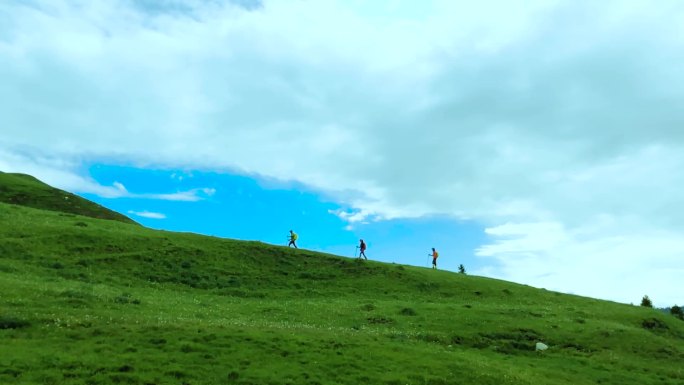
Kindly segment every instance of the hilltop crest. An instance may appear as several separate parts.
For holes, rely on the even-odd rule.
[[[95,203],[68,192],[52,187],[29,175],[24,174],[0,172],[0,202],[65,213],[81,215],[94,218],[112,220],[132,224],[137,224],[135,221],[119,213],[115,212]]]

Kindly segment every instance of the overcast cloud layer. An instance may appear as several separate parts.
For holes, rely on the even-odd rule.
[[[677,1],[576,1],[480,2],[473,6],[451,1],[169,1],[153,8],[135,1],[34,1],[0,3],[0,170],[29,172],[63,188],[105,194],[122,190],[116,186],[99,186],[79,173],[82,162],[97,161],[242,172],[298,181],[334,194],[357,211],[339,214],[356,221],[445,214],[482,223],[493,240],[476,252],[492,262],[490,269],[479,273],[544,287],[633,303],[647,293],[660,305],[682,304],[684,289],[684,107],[684,3]]]

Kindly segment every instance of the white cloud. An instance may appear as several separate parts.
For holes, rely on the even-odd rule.
[[[113,185],[114,188],[122,193],[122,194],[127,195],[128,193],[128,192],[123,184],[119,182],[114,182]]]
[[[494,243],[481,247],[477,252],[478,256],[497,259],[498,267],[474,273],[485,273],[490,276],[511,279],[539,287],[594,297],[598,296],[627,303],[638,302],[644,294],[656,298],[661,307],[681,302],[681,292],[677,291],[684,269],[681,263],[681,257],[684,253],[684,240],[674,231],[656,231],[648,228],[636,229],[631,226],[625,229],[612,223],[615,218],[598,218],[590,224],[569,230],[559,223],[531,223],[507,224],[488,229],[487,233],[495,237]],[[602,231],[597,231],[597,227],[603,227]]]
[[[153,212],[145,211],[140,211],[142,212],[136,211],[128,211],[128,213],[136,216],[153,219],[165,219],[167,218],[165,214]]]
[[[81,176],[78,172],[78,165],[75,161],[47,156],[35,156],[35,154],[24,154],[0,148],[0,170],[7,172],[17,172],[31,175],[52,186],[69,191],[81,193],[88,193],[111,199],[122,198],[131,198],[176,201],[194,202],[206,199],[212,196],[217,192],[214,188],[196,188],[185,191],[180,191],[172,193],[132,193],[120,182],[115,182],[110,186],[104,186],[88,177]]]
[[[368,218],[375,217],[374,213],[362,210],[354,211],[348,211],[339,209],[337,210],[328,210],[329,213],[334,215],[345,221],[349,222],[350,224],[367,222]]]
[[[519,233],[504,233],[508,241],[484,246],[479,251],[498,263],[491,270],[508,278],[517,277],[503,261],[516,260],[537,262],[553,256],[558,266],[578,258],[548,245],[562,245],[607,268],[625,260],[668,262],[672,255],[660,245],[677,245],[675,235],[684,229],[684,206],[679,194],[684,186],[684,109],[684,77],[676,64],[684,61],[684,4],[678,1],[528,2],[523,6],[505,1],[486,1],[470,4],[447,1],[308,2],[264,1],[261,8],[240,7],[232,3],[176,1],[172,12],[143,10],[126,1],[54,1],[35,1],[32,7],[14,3],[0,4],[0,14],[8,15],[0,25],[0,115],[0,152],[0,167],[17,168],[17,153],[30,152],[39,171],[62,184],[107,194],[122,194],[115,186],[99,186],[75,172],[82,159],[120,159],[130,163],[189,169],[232,170],[301,182],[336,195],[353,210],[336,214],[356,224],[363,216],[384,219],[440,214],[478,221],[498,233],[515,224]],[[624,282],[639,282],[644,291],[663,283],[657,276],[601,270],[604,286],[625,287]],[[212,195],[203,190],[156,196],[182,199]],[[641,234],[633,248],[618,247],[615,236],[635,243],[632,234]],[[569,282],[574,275],[559,267],[552,272]],[[684,292],[683,284],[673,284],[669,292]],[[611,218],[599,227],[592,223],[598,218]],[[594,287],[597,297],[609,291]]]
[[[154,199],[173,201],[188,201],[192,202],[202,200],[215,194],[216,190],[212,188],[198,188],[194,189],[170,194],[132,194],[131,197]]]

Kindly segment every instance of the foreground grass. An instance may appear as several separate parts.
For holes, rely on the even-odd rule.
[[[492,384],[684,384],[684,322],[653,310],[551,292],[495,280],[399,265],[364,262],[329,255],[263,244],[149,230],[140,226],[0,203],[0,384],[10,384]],[[538,340],[551,346],[543,355],[533,351]]]

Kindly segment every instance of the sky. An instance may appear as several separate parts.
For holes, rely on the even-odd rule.
[[[431,246],[440,250],[440,268],[455,271],[461,263],[469,273],[570,293],[637,305],[645,294],[658,306],[684,305],[684,73],[684,4],[680,1],[548,1],[254,0],[20,0],[0,3],[0,171],[29,173],[52,185],[82,195],[154,228],[284,244],[289,229],[299,232],[301,247],[352,256],[359,238],[367,240],[370,259],[425,266]]]

